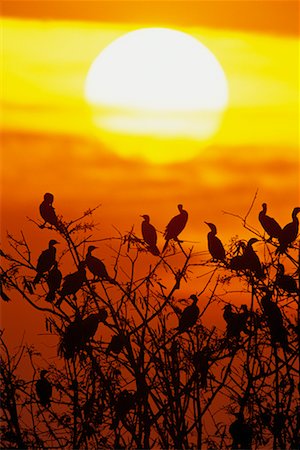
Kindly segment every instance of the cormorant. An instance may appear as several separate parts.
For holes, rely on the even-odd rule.
[[[282,314],[278,305],[271,300],[272,294],[271,292],[267,292],[261,299],[261,303],[262,307],[264,313],[270,330],[271,338],[272,343],[275,344],[277,342],[287,351],[289,351],[288,338],[288,332],[285,327],[283,322],[283,318]]]
[[[85,261],[81,261],[78,266],[78,270],[75,272],[68,275],[64,277],[62,288],[60,292],[60,297],[58,301],[57,302],[57,306],[60,306],[61,303],[64,298],[69,295],[75,295],[78,291],[83,285],[86,279]]]
[[[279,237],[279,247],[276,252],[279,253],[283,253],[288,250],[289,245],[293,243],[296,239],[298,235],[299,227],[299,221],[297,215],[300,211],[300,207],[297,207],[293,209],[292,216],[292,222],[288,223],[282,230]]]
[[[243,414],[239,413],[236,420],[230,425],[229,430],[233,440],[232,445],[232,449],[235,450],[239,449],[246,450],[251,450],[252,437],[253,433],[252,428],[249,424],[245,422]]]
[[[178,331],[181,333],[185,332],[196,324],[199,314],[199,309],[197,305],[197,303],[198,299],[196,295],[192,294],[190,297],[193,301],[192,305],[187,306],[183,311],[179,319]]]
[[[179,204],[178,206],[179,214],[173,217],[170,221],[166,227],[165,233],[164,236],[166,241],[163,249],[163,253],[165,251],[168,245],[169,240],[173,239],[178,241],[178,235],[182,232],[186,225],[188,218],[188,212],[183,209],[183,205]]]
[[[239,271],[240,270],[245,270],[247,267],[246,262],[244,257],[244,253],[246,246],[245,242],[241,241],[238,244],[237,248],[237,252],[239,252],[240,247],[241,248],[243,252],[240,256],[240,254],[235,255],[237,256],[232,257],[229,263],[229,267],[233,270]]]
[[[279,238],[283,229],[281,227],[275,219],[267,215],[266,216],[267,208],[267,204],[263,202],[262,207],[262,211],[260,211],[259,216],[259,220],[263,228],[270,237],[271,238]]]
[[[206,389],[207,387],[207,380],[209,365],[209,360],[211,353],[209,347],[205,346],[202,350],[200,350],[194,354],[193,361],[195,366],[195,370],[197,371],[200,376],[200,384],[202,388]]]
[[[97,313],[91,314],[83,320],[80,316],[75,317],[75,320],[69,324],[66,328],[63,336],[60,342],[59,349],[59,354],[63,356],[66,359],[70,359],[75,356],[75,354],[82,350],[87,343],[93,338],[97,330],[98,326],[100,322],[105,322],[108,315],[104,308]]]
[[[297,293],[299,292],[296,281],[291,275],[286,275],[285,273],[285,269],[283,265],[284,264],[278,264],[278,271],[276,277],[276,285],[283,290],[291,294],[293,293]]]
[[[255,238],[251,238],[248,242],[244,251],[243,256],[245,263],[247,269],[251,269],[249,270],[254,273],[258,278],[263,278],[264,276],[264,272],[260,262],[259,258],[251,246],[256,242],[259,240]]]
[[[41,217],[42,217],[45,222],[44,221],[43,228],[47,222],[49,224],[54,226],[59,229],[59,222],[55,212],[55,210],[52,205],[54,200],[54,198],[53,194],[49,193],[45,193],[43,202],[41,203],[39,208]]]
[[[125,344],[125,336],[122,334],[116,334],[118,335],[113,335],[109,344],[106,350],[106,355],[109,355],[111,352],[117,355],[119,355],[123,349]]]
[[[227,337],[229,338],[233,337],[240,338],[241,331],[247,333],[247,329],[246,325],[249,317],[249,313],[247,305],[241,305],[242,312],[238,313],[232,311],[232,305],[226,304],[224,310],[223,317],[227,325],[226,329]]]
[[[226,255],[225,250],[221,241],[216,235],[217,233],[217,229],[215,225],[211,223],[205,222],[209,227],[212,230],[208,233],[207,237],[208,243],[208,249],[214,261],[215,260],[224,261]]]
[[[160,252],[157,246],[157,233],[155,227],[151,224],[150,223],[150,219],[149,215],[142,215],[141,217],[145,219],[142,223],[141,227],[143,239],[148,246],[149,251],[154,255],[157,256],[161,253]]]
[[[89,246],[85,260],[87,266],[89,270],[94,276],[99,278],[102,280],[108,281],[112,284],[116,284],[115,280],[110,277],[107,272],[106,268],[104,264],[101,260],[97,258],[92,255],[92,251],[98,247],[93,246]]]
[[[47,370],[41,370],[40,375],[40,379],[35,383],[36,391],[37,395],[42,406],[46,407],[50,406],[50,399],[52,395],[52,386],[51,384],[45,377],[48,372]]]
[[[118,426],[120,421],[123,421],[128,413],[130,412],[130,410],[134,409],[136,405],[136,393],[134,392],[130,392],[126,389],[125,389],[119,393],[114,406],[115,412],[115,416],[112,421],[111,427],[110,428],[115,430]]]
[[[36,268],[37,274],[33,281],[34,284],[37,284],[40,280],[44,273],[48,272],[51,268],[55,262],[56,253],[56,249],[55,246],[58,242],[57,241],[53,239],[49,241],[48,249],[44,250],[39,257],[37,262],[37,266]]]
[[[62,274],[60,270],[58,268],[58,264],[56,260],[51,270],[49,272],[47,278],[47,283],[49,290],[49,291],[46,297],[46,301],[52,302],[55,300],[56,292],[60,287],[62,279]]]

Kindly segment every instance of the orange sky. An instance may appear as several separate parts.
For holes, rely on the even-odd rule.
[[[196,251],[206,250],[206,221],[215,222],[225,244],[233,234],[249,237],[236,220],[223,214],[224,210],[242,215],[246,213],[257,189],[258,196],[250,218],[252,224],[258,227],[257,216],[263,201],[268,203],[271,214],[283,225],[289,221],[292,209],[299,203],[298,57],[297,22],[298,2],[257,1],[211,2],[29,2],[3,1],[3,78],[2,196],[1,231],[4,241],[7,229],[16,234],[23,230],[32,246],[35,259],[49,238],[48,232],[36,234],[36,229],[25,217],[39,218],[38,207],[45,192],[53,192],[57,212],[72,220],[88,208],[102,203],[95,217],[100,224],[98,238],[114,235],[113,224],[125,233],[133,224],[140,233],[140,214],[149,214],[160,231],[176,212],[176,205],[182,202],[191,215],[183,239],[197,242]],[[101,140],[93,126],[82,94],[84,78],[91,63],[103,47],[128,30],[146,25],[151,26],[167,26],[182,27],[205,43],[221,62],[229,81],[230,103],[219,131],[213,141],[199,150],[198,157],[180,164],[152,165],[139,160],[117,156],[106,141]],[[157,137],[147,137],[141,145],[163,145]],[[185,151],[186,141],[177,143],[176,151]],[[134,143],[121,135],[121,141],[125,147]],[[103,248],[103,255],[109,265],[111,254]]]

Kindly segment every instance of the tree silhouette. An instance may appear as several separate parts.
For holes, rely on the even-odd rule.
[[[1,443],[3,448],[130,449],[188,449],[299,449],[299,302],[299,242],[284,237],[269,232],[260,216],[256,220],[259,230],[247,223],[252,206],[245,217],[234,217],[242,222],[248,239],[233,238],[227,245],[223,240],[221,253],[214,254],[212,244],[216,234],[216,225],[210,224],[209,248],[198,254],[183,241],[167,235],[164,253],[150,250],[157,243],[149,240],[145,231],[142,238],[135,235],[134,230],[108,238],[98,237],[93,218],[94,210],[89,210],[76,220],[68,221],[55,213],[52,204],[54,197],[47,193],[41,213],[44,222],[32,220],[36,233],[51,232],[53,240],[61,243],[39,271],[33,259],[29,242],[22,232],[19,240],[10,234],[1,253],[1,298],[13,305],[19,296],[44,319],[46,334],[56,340],[56,357],[47,360],[32,344],[22,342],[17,350],[10,352],[5,341],[5,329],[1,335]],[[107,270],[103,261],[90,254],[97,248],[99,256],[104,245],[109,249],[114,265]],[[31,379],[22,375],[22,365],[30,367]],[[242,301],[235,305],[232,299],[238,293]],[[292,222],[297,223],[297,207]],[[219,313],[219,321],[211,322]]]

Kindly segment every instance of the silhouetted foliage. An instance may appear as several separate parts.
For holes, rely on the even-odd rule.
[[[263,227],[260,232],[247,223],[250,210],[245,218],[239,217],[247,234],[247,239],[235,237],[227,244],[216,236],[218,230],[214,224],[206,222],[209,227],[207,250],[199,253],[177,238],[187,224],[188,213],[178,204],[179,213],[167,224],[163,252],[159,250],[158,232],[150,222],[150,217],[144,213],[140,238],[134,234],[134,228],[127,233],[99,239],[92,218],[94,210],[88,210],[79,218],[69,222],[61,215],[57,216],[53,207],[54,196],[46,192],[39,211],[44,223],[34,222],[34,233],[44,233],[45,229],[53,235],[46,250],[42,251],[36,265],[32,260],[31,245],[22,232],[20,240],[9,234],[1,254],[0,293],[8,308],[21,298],[45,320],[46,341],[49,337],[56,342],[56,355],[42,355],[30,344],[22,342],[19,348],[10,352],[4,340],[5,332],[1,333],[1,443],[3,448],[174,449],[295,449],[299,448],[299,315],[299,276],[298,207],[293,210],[291,223],[281,228],[277,221],[266,215],[266,203],[255,221]],[[30,379],[21,373],[23,364],[32,375]],[[103,260],[91,254],[96,249],[105,256]]]

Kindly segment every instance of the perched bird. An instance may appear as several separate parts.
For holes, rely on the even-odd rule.
[[[279,238],[281,234],[282,230],[281,227],[275,219],[271,217],[266,214],[267,210],[267,205],[268,204],[264,203],[262,205],[262,209],[259,214],[259,220],[263,228],[270,237],[271,238]]]
[[[182,313],[179,319],[178,331],[181,333],[185,332],[196,324],[199,314],[199,309],[197,305],[197,303],[198,299],[196,295],[192,294],[190,297],[193,301],[193,303],[185,308]]]
[[[300,211],[300,207],[297,207],[293,209],[292,216],[292,222],[288,223],[282,230],[279,236],[279,246],[276,252],[277,253],[281,253],[281,254],[287,251],[288,247],[295,241],[298,235],[299,227],[299,221],[297,216]]]
[[[248,242],[244,250],[243,257],[245,262],[246,268],[256,275],[257,278],[263,278],[264,276],[264,272],[261,264],[259,258],[256,253],[253,249],[252,245],[259,240],[255,238],[251,238]]]
[[[57,241],[53,239],[49,241],[48,249],[44,250],[39,257],[37,262],[37,266],[36,268],[37,274],[34,279],[32,283],[37,284],[40,280],[44,273],[48,272],[54,264],[55,263],[56,251],[55,245],[59,243]]]
[[[94,336],[97,330],[98,326],[100,322],[105,322],[108,315],[104,308],[97,313],[91,314],[83,320],[79,315],[76,316],[74,321],[69,324],[66,328],[59,345],[58,353],[66,359],[70,359],[74,357],[76,353],[78,353],[83,350],[85,346]]]
[[[66,296],[71,295],[75,296],[76,294],[83,285],[86,279],[85,261],[81,261],[78,266],[78,270],[75,272],[68,275],[64,277],[62,288],[60,292],[60,297],[58,301],[57,302],[57,306],[60,306],[61,303]]]
[[[53,227],[59,228],[59,222],[57,217],[55,211],[54,207],[52,206],[54,199],[54,198],[53,194],[49,193],[45,193],[43,202],[41,203],[39,208],[41,217],[42,217],[44,221],[43,228],[47,222],[48,224],[55,226]]]
[[[229,430],[233,440],[232,445],[233,450],[239,449],[246,450],[251,450],[251,448],[253,433],[252,428],[250,424],[246,423],[244,417],[242,413],[240,413],[235,421],[230,425]]]
[[[115,430],[118,426],[120,421],[123,421],[128,413],[130,412],[130,410],[134,409],[136,405],[136,393],[134,392],[130,392],[126,389],[125,389],[119,393],[117,397],[116,402],[114,406],[115,413],[115,417],[113,418],[112,423],[110,428]]]
[[[40,375],[40,379],[35,383],[36,391],[37,395],[42,406],[46,407],[50,406],[50,401],[52,394],[52,386],[51,384],[45,377],[48,372],[47,370],[41,370]]]
[[[217,229],[215,225],[211,223],[205,222],[209,227],[212,230],[208,233],[207,237],[208,243],[208,249],[214,261],[215,260],[224,261],[226,255],[225,250],[221,241],[216,235],[217,233]]]
[[[275,282],[277,286],[286,292],[290,294],[297,293],[299,292],[296,281],[291,275],[286,275],[285,273],[285,269],[283,265],[284,264],[278,264],[278,271],[277,273]]]
[[[53,302],[55,299],[56,293],[59,289],[61,284],[62,278],[62,274],[60,270],[58,269],[58,265],[57,261],[55,261],[53,266],[49,272],[47,278],[47,283],[49,290],[49,291],[46,297],[46,301]]]
[[[247,329],[246,325],[250,314],[248,310],[247,305],[241,305],[242,312],[237,313],[232,311],[232,305],[226,304],[224,310],[223,317],[227,324],[226,331],[228,338],[240,338],[241,331],[247,333]]]
[[[230,261],[229,263],[229,267],[233,270],[239,271],[240,270],[246,270],[247,266],[246,261],[244,255],[244,253],[246,246],[245,242],[241,241],[239,243],[238,241],[236,256],[233,256]],[[240,253],[240,249],[242,250],[242,254],[238,254]]]
[[[209,366],[209,362],[211,354],[210,348],[206,346],[201,350],[200,350],[194,354],[193,359],[194,366],[200,377],[200,384],[202,388],[206,389],[207,385],[207,379]]]
[[[110,277],[107,272],[106,268],[104,264],[101,260],[97,258],[92,255],[92,251],[98,247],[93,246],[93,245],[88,247],[88,249],[85,260],[86,264],[86,265],[89,270],[94,276],[99,278],[102,280],[108,281],[112,284],[116,284],[115,280]]]
[[[163,253],[165,251],[168,245],[169,240],[173,239],[178,241],[178,235],[182,232],[186,225],[188,218],[188,212],[183,209],[183,205],[179,204],[178,206],[179,214],[173,217],[170,221],[166,227],[165,233],[164,236],[166,241],[163,249]]]
[[[157,256],[161,253],[160,252],[157,246],[157,233],[155,227],[151,224],[150,223],[150,219],[149,215],[143,215],[140,217],[144,218],[144,221],[143,221],[141,226],[143,239],[148,246],[149,251],[154,255]]]
[[[278,305],[271,300],[272,294],[271,292],[267,292],[261,299],[261,304],[268,326],[270,330],[271,338],[273,345],[278,342],[284,350],[289,351],[288,338],[288,332],[284,325],[283,318],[282,314]]]
[[[111,353],[115,353],[113,354],[119,355],[122,351],[125,345],[125,336],[122,334],[116,334],[118,335],[113,335],[109,344],[106,350],[106,355],[108,355]]]

